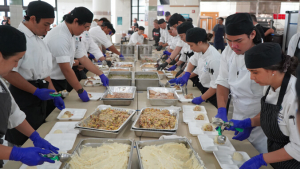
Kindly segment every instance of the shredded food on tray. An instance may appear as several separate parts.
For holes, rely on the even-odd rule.
[[[188,94],[184,96],[186,100],[187,99],[193,99],[194,98],[192,93],[190,94]]]
[[[174,95],[175,94],[171,92],[165,93],[163,93],[157,92],[153,90],[149,90],[149,92],[150,96],[149,94],[150,99],[175,99]]]
[[[194,107],[193,111],[201,111],[201,107],[197,105],[197,106]]]
[[[196,120],[204,120],[204,115],[203,114],[199,114],[195,119]]]
[[[154,74],[155,75],[135,75],[135,78],[138,79],[157,79],[158,77],[158,76]]]
[[[71,158],[71,161],[69,162],[70,166],[71,169],[126,169],[128,166],[129,157],[130,153],[130,145],[118,143],[104,143],[104,144],[98,147],[82,146],[79,153],[76,152]]]
[[[151,70],[146,70],[146,72],[158,72],[158,74],[164,74],[164,72],[163,71]]]
[[[176,116],[171,115],[169,111],[165,109],[163,110],[152,108],[146,108],[142,113],[139,119],[139,125],[141,128],[156,129],[173,129],[175,128],[176,120]]]
[[[131,75],[120,75],[114,74],[116,75],[112,74],[109,74],[108,78],[111,79],[130,79],[131,77]]]
[[[145,68],[156,68],[157,63],[156,65],[156,63],[152,64],[146,64],[141,67]]]
[[[174,87],[176,90],[180,90],[181,89],[179,85],[175,85]]]
[[[117,64],[116,67],[129,67],[130,68],[134,66],[131,64]]]
[[[116,98],[125,99],[129,99],[133,98],[133,94],[131,93],[123,93],[113,92],[113,95],[109,94],[107,94],[106,98]]]
[[[125,111],[116,110],[109,108],[108,108],[104,110],[96,110],[99,112],[92,115],[90,115],[90,119],[85,123],[81,126],[83,127],[100,129],[105,130],[116,130],[128,119],[130,115]]]
[[[130,71],[127,69],[110,69],[110,71]]]
[[[146,59],[142,59],[141,62],[144,63],[152,62],[156,62],[156,59],[148,58],[144,58]]]

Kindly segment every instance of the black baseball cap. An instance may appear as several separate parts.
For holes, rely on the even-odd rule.
[[[32,1],[34,2],[30,2],[26,11],[26,15],[29,17],[31,16],[35,16],[37,18],[55,18],[54,10],[53,5],[52,7],[49,3],[42,1]]]
[[[166,11],[165,14],[165,16],[170,16],[172,14],[168,11]]]
[[[93,17],[93,13],[88,9],[84,7],[77,7],[73,9],[70,14],[74,17],[78,19],[78,20],[83,22],[92,23]]]

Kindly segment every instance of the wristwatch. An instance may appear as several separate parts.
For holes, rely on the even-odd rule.
[[[83,87],[82,89],[80,89],[76,92],[79,94],[83,93],[84,91]]]

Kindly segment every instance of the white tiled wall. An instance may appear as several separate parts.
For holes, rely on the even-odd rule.
[[[22,5],[10,5],[10,12],[11,26],[15,27],[16,29],[20,23],[23,19],[23,10]]]

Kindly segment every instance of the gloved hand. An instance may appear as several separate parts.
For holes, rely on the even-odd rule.
[[[235,131],[235,136],[231,139],[233,139],[237,140],[242,141],[246,139],[250,136],[251,132],[254,127],[250,127],[252,128],[247,128],[242,131],[244,132],[241,132]]]
[[[19,161],[29,166],[34,166],[43,164],[45,162],[54,163],[56,162],[46,157],[42,157],[41,154],[48,154],[53,153],[49,150],[45,150],[40,148],[34,147],[23,148],[17,147],[14,146],[12,149],[9,159],[9,160],[18,161]]]
[[[167,55],[166,55],[161,59],[166,60],[170,57]]]
[[[42,138],[40,136],[38,133],[39,132],[34,131],[29,138],[32,140],[35,147],[44,148],[44,149],[49,150],[57,154],[59,153],[57,151],[60,149],[56,147],[55,147],[49,143],[49,142]]]
[[[159,51],[164,47],[160,46],[157,46],[156,49],[158,51]]]
[[[186,72],[185,73],[182,77],[178,78],[178,84],[180,84],[182,86],[186,84],[187,84],[188,81],[191,74],[192,73]]]
[[[54,105],[60,110],[65,109],[65,105],[63,99],[60,97],[54,97]]]
[[[102,74],[99,76],[103,84],[104,87],[105,85],[105,87],[109,85],[109,79],[103,74]]]
[[[94,55],[90,53],[88,57],[91,59],[95,59],[95,56]]]
[[[103,53],[103,56],[106,57],[106,54]]]
[[[169,82],[170,84],[175,83],[176,83],[177,79],[176,77],[175,79],[171,79]]]
[[[240,128],[245,129],[253,127],[251,125],[251,119],[249,118],[246,119],[242,120],[235,120],[233,119],[229,121],[232,122],[233,122],[233,126],[232,126],[228,128],[226,128],[227,130],[236,131],[235,128]]]
[[[123,54],[119,55],[119,57],[121,60],[125,60],[124,56],[122,55]]]
[[[255,156],[249,160],[244,163],[240,168],[241,169],[259,169],[262,165],[267,166],[267,164],[264,160],[263,158],[263,154],[261,154],[256,156]]]
[[[170,52],[166,51],[164,51],[163,54],[166,55],[170,56],[172,54]]]
[[[192,103],[195,104],[200,104],[206,100],[203,100],[201,96],[199,97],[197,97],[192,100]]]
[[[228,122],[227,113],[227,109],[223,107],[219,108],[218,107],[218,112],[216,116],[214,117],[218,118],[221,118],[223,121]]]
[[[107,51],[110,51],[109,48],[106,48]]]
[[[157,70],[161,70],[165,68],[168,64],[166,61],[165,63],[161,64],[157,67]]]
[[[83,102],[88,102],[90,100],[88,96],[88,94],[84,89],[83,93],[79,94],[78,95]]]
[[[110,31],[109,34],[110,36],[112,33],[112,31]]]
[[[34,93],[33,95],[38,97],[39,99],[44,101],[45,100],[50,100],[54,98],[53,96],[50,96],[50,94],[55,92],[55,90],[43,88],[41,89],[37,88]]]
[[[106,62],[109,68],[110,67],[112,66],[112,62],[110,61],[106,61]]]
[[[176,69],[177,67],[176,63],[175,65],[174,65],[168,69],[168,71],[172,71]]]
[[[175,59],[171,61],[170,64],[171,65],[175,65],[176,64],[176,60]]]

